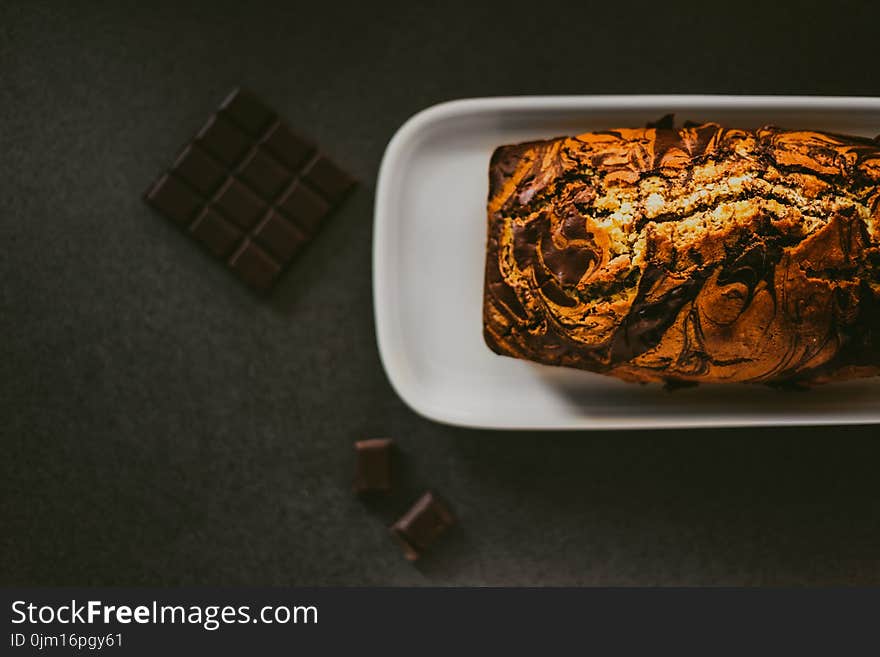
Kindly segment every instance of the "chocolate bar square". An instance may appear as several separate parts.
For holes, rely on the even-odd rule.
[[[281,261],[289,261],[308,240],[307,235],[299,229],[291,222],[273,210],[255,231],[254,235],[257,241]]]
[[[196,191],[203,196],[210,196],[219,188],[226,178],[226,170],[195,144],[188,145],[178,158],[173,167],[179,177]]]
[[[327,215],[329,205],[326,200],[303,184],[295,183],[292,187],[287,191],[281,200],[280,207],[298,225],[307,231],[316,231],[322,219]]]
[[[245,183],[264,197],[273,199],[287,186],[292,176],[290,171],[269,154],[262,147],[254,150],[242,164],[240,176]]]
[[[304,172],[303,179],[332,202],[340,199],[353,184],[353,179],[325,156],[318,156],[308,167]]]
[[[199,209],[203,204],[202,199],[187,186],[176,177],[171,175],[163,175],[147,193],[146,197],[148,201],[170,219],[179,225],[188,226]]]
[[[221,260],[245,282],[258,291],[267,291],[294,258],[315,235],[325,219],[354,185],[354,179],[318,151],[312,143],[298,135],[273,111],[249,91],[236,89],[225,100],[162,176],[145,192],[145,200],[168,218],[183,228],[212,254]]]
[[[208,121],[196,138],[196,142],[220,162],[228,166],[234,166],[250,148],[250,138],[230,122],[219,115],[213,115]]]
[[[230,261],[230,266],[245,282],[257,289],[268,289],[279,274],[281,269],[278,263],[267,253],[254,243],[246,241]]]
[[[221,104],[219,112],[251,135],[260,136],[275,120],[275,114],[251,93],[240,89],[228,96]]]
[[[285,124],[279,123],[269,129],[263,141],[266,147],[287,167],[291,169],[300,169],[310,158],[314,153],[315,149],[313,145],[294,133]]]
[[[242,231],[224,219],[210,208],[205,210],[191,229],[193,236],[204,245],[218,258],[226,258],[240,241],[243,235]]]
[[[212,204],[212,208],[218,211],[224,216],[228,217],[242,228],[247,229],[253,226],[269,207],[255,194],[244,185],[234,178],[230,178],[217,195]]]

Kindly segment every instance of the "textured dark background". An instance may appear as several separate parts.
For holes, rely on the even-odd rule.
[[[37,584],[879,584],[880,488],[876,427],[596,433],[500,433],[452,429],[418,418],[393,393],[379,364],[372,321],[371,246],[373,190],[382,151],[395,130],[409,115],[440,100],[483,95],[652,92],[880,94],[876,3],[707,3],[607,2],[478,4],[234,2],[1,3],[0,8],[0,239],[0,583]],[[244,82],[359,176],[363,184],[267,301],[260,300],[142,203],[140,193],[231,88]],[[461,529],[417,568],[404,561],[383,527],[424,484],[434,486],[451,500],[461,519]],[[349,493],[353,439],[393,435],[405,454],[406,491],[385,505],[365,506]]]

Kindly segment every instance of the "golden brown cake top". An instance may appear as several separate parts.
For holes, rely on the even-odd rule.
[[[875,140],[811,131],[790,131],[769,126],[754,131],[727,129],[711,123],[672,128],[670,121],[645,128],[613,130],[499,148],[490,167],[489,234],[485,320],[487,341],[499,352],[545,362],[577,366],[637,380],[776,381],[820,377],[844,367],[878,363],[876,345],[880,219],[880,146]]]

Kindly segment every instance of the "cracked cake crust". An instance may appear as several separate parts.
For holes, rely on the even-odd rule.
[[[645,128],[611,130],[497,148],[489,168],[488,238],[484,298],[484,337],[494,352],[551,365],[577,367],[640,383],[760,382],[776,384],[811,384],[880,374],[880,144],[877,140],[813,131],[794,131],[768,126],[752,131],[689,123],[677,130],[668,116]]]

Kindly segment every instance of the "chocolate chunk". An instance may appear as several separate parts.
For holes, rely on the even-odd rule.
[[[363,493],[381,491],[387,491],[391,489],[391,460],[394,442],[390,439],[369,439],[356,442],[355,446],[357,457],[353,488],[356,493]]]
[[[390,528],[391,534],[401,543],[406,558],[411,561],[417,560],[421,555],[427,549],[455,524],[455,520],[447,505],[432,492],[428,491]]]
[[[312,143],[294,133],[276,114],[250,92],[236,89],[179,155],[169,170],[158,179],[144,195],[147,202],[184,229],[251,286],[262,291],[269,289],[290,262],[314,236],[326,218],[354,183],[353,178],[316,150]]]

